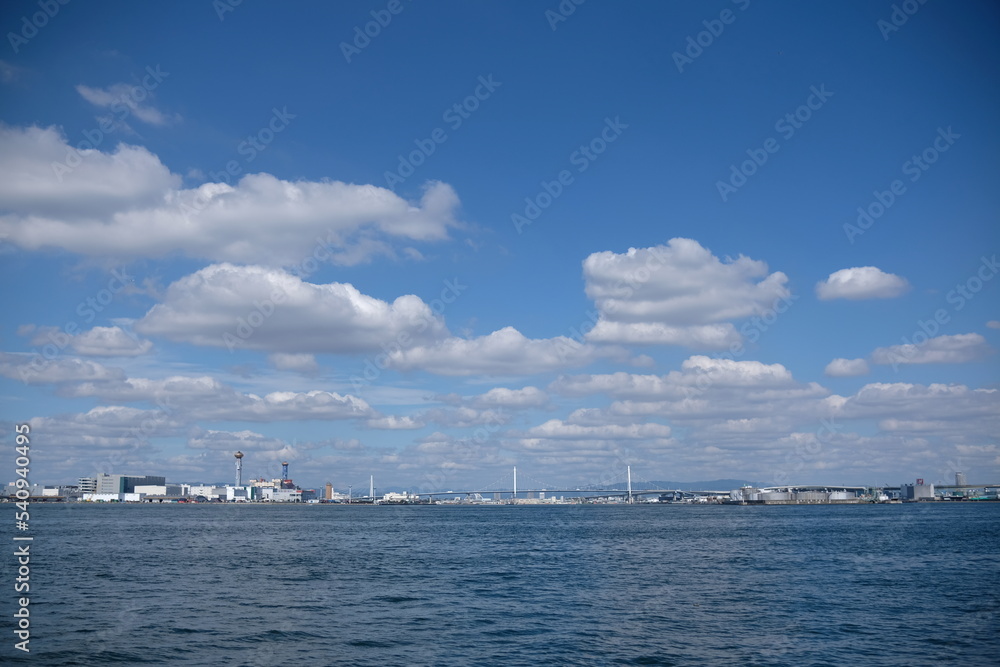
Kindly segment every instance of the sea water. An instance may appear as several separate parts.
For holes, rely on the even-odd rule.
[[[16,562],[11,545],[0,563],[5,588],[3,664],[268,666],[275,665],[846,665],[997,664],[1000,653],[1000,503],[939,503],[844,506],[695,506],[673,505],[423,506],[33,504],[31,508],[30,655],[13,649]],[[13,527],[13,505],[6,505],[3,521]]]

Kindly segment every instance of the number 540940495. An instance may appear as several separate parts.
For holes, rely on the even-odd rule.
[[[18,456],[15,463],[18,468],[17,472],[20,477],[26,478],[28,473],[28,467],[30,464],[29,454],[30,450],[30,442],[29,438],[30,428],[29,424],[19,424],[15,426],[16,436],[16,445],[15,449]]]

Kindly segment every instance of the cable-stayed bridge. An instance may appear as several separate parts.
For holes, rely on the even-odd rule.
[[[492,497],[503,500],[515,500],[519,498],[537,497],[541,494],[569,494],[576,498],[620,498],[627,503],[637,502],[643,497],[669,495],[680,497],[728,496],[733,488],[715,489],[698,489],[666,487],[659,483],[643,480],[632,474],[631,466],[627,466],[618,475],[595,484],[572,485],[544,483],[518,470],[516,466],[510,472],[490,484],[466,490],[449,490],[410,492],[409,496],[427,499],[454,497]],[[763,491],[769,489],[840,491],[854,492],[859,494],[870,491],[870,487],[837,485],[789,485],[783,484],[776,487],[762,487]],[[373,478],[370,482],[371,488],[369,495],[354,496],[357,502],[371,502],[377,499]],[[898,490],[899,487],[880,487],[889,490]]]
[[[633,502],[643,496],[670,494],[680,494],[692,496],[729,495],[730,489],[718,489],[695,490],[672,488],[660,488],[660,485],[634,477],[629,465],[615,477],[598,483],[585,484],[578,486],[545,483],[517,470],[516,465],[510,473],[487,485],[467,490],[447,490],[411,493],[412,496],[430,499],[443,497],[482,496],[493,496],[505,499],[525,498],[542,494],[572,494],[576,497],[601,498],[621,497],[627,502]],[[370,495],[353,497],[361,502],[370,501],[378,496],[372,491]]]

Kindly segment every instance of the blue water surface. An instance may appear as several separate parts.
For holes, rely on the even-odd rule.
[[[167,664],[229,666],[318,665],[842,665],[998,664],[1000,653],[1000,503],[953,503],[865,506],[419,506],[111,505],[75,503],[32,506],[31,654],[13,650],[15,558],[3,557],[5,637],[0,653],[3,664],[64,665],[126,665]],[[13,526],[13,505],[5,505],[5,525]]]

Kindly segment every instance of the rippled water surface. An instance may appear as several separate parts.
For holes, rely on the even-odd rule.
[[[32,506],[32,653],[15,656],[10,622],[5,622],[2,662],[41,665],[648,665],[699,664],[776,665],[845,665],[996,664],[1000,655],[1000,503],[928,505],[760,507],[720,506],[411,506],[113,505],[73,504]],[[16,575],[14,557],[8,554],[0,566],[8,592]],[[4,595],[4,618],[11,619],[13,594]]]

